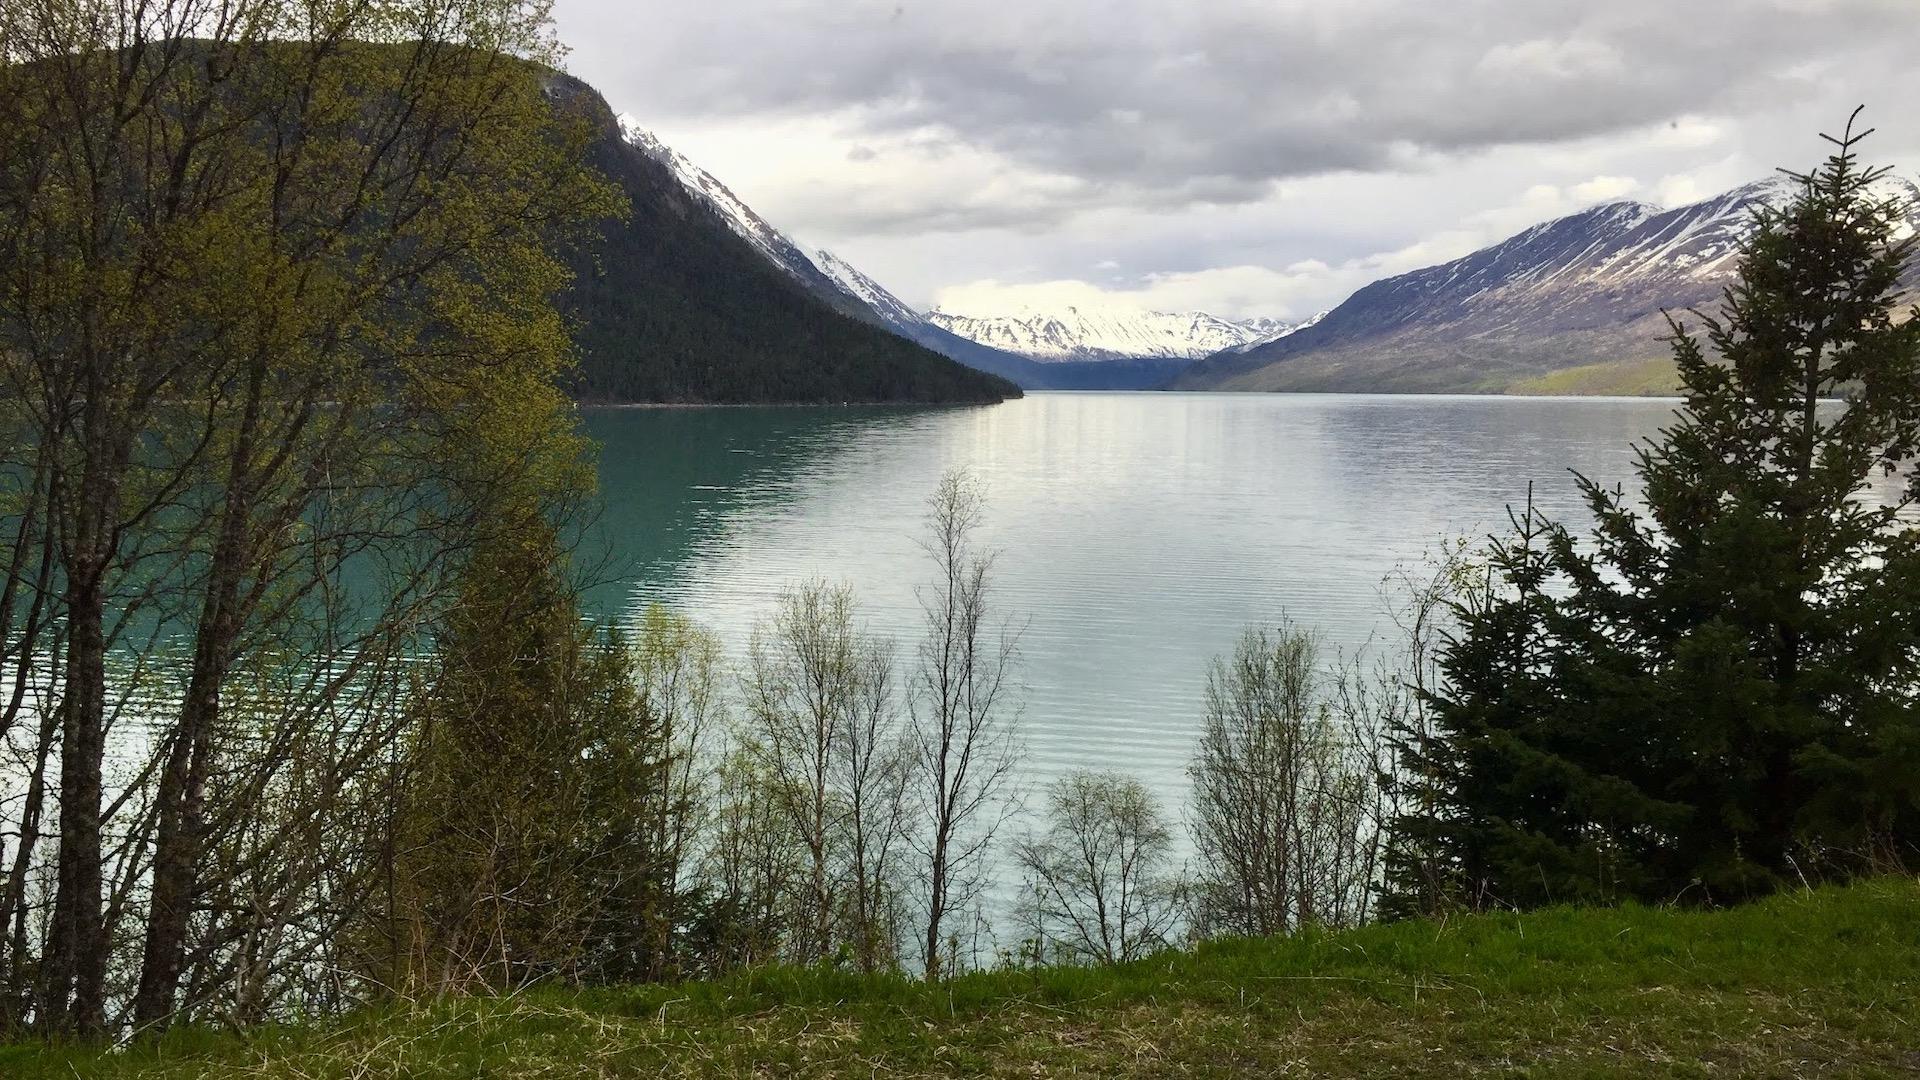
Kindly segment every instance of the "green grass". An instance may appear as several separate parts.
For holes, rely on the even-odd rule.
[[[1270,940],[1222,942],[1109,970],[1063,968],[978,974],[944,987],[818,971],[766,970],[709,983],[594,991],[543,990],[510,998],[460,1000],[367,1012],[326,1028],[282,1028],[242,1035],[184,1031],[158,1046],[115,1054],[23,1047],[0,1049],[0,1077],[381,1077],[924,1076],[1483,1076],[1910,1076],[1920,1073],[1920,882],[1891,878],[1791,895],[1711,914],[1635,907],[1460,918]]]
[[[1563,369],[1508,383],[1501,391],[1510,394],[1564,396],[1664,396],[1680,393],[1680,382],[1678,372],[1670,356],[1644,360],[1597,363]]]

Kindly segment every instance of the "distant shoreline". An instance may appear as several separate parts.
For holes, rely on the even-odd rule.
[[[1610,402],[1636,401],[1681,403],[1687,399],[1680,394],[1579,394],[1507,393],[1495,391],[1328,391],[1314,390],[1244,391],[1067,388],[1026,390],[1023,395],[1087,395],[1118,394],[1146,396],[1200,396],[1225,398],[1310,397],[1360,397],[1410,399],[1478,399],[1524,401],[1577,401]],[[852,408],[926,409],[991,406],[1021,399],[1009,398],[999,402],[815,402],[793,401],[747,402],[626,402],[576,401],[576,408],[600,410],[681,410],[787,408],[829,409]],[[1822,402],[1845,403],[1845,398],[1823,397]]]
[[[729,402],[616,402],[581,400],[575,402],[576,407],[583,409],[659,410],[782,408],[945,408],[990,406],[1021,399],[1007,398],[1000,401],[960,401],[938,402],[888,401],[811,402],[803,401]]]
[[[1456,391],[1417,392],[1403,391],[1240,391],[1103,388],[1025,390],[1024,395],[1069,395],[1192,396],[1227,398],[1252,398],[1365,397],[1419,399],[1465,398],[1519,400],[1653,401],[1684,401],[1679,395],[1534,394]],[[787,408],[829,409],[858,408],[914,409],[982,407],[1022,400],[1010,397],[1000,402],[818,402],[790,401],[746,402],[633,402],[575,401],[576,408],[599,410],[682,410]]]

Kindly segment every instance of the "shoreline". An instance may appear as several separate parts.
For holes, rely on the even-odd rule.
[[[1032,395],[1118,395],[1241,398],[1295,398],[1336,397],[1416,400],[1471,399],[1518,401],[1652,402],[1684,403],[1685,396],[1676,394],[1556,394],[1459,391],[1360,391],[1290,390],[1267,391],[1169,390],[1112,388],[1028,389],[1020,397],[989,401],[916,402],[887,401],[875,402],[816,402],[794,401],[745,402],[634,402],[574,401],[577,410],[639,410],[780,409],[934,409],[987,407],[1021,400]],[[1827,404],[1845,404],[1846,398],[1822,397],[1820,401]]]
[[[576,409],[667,410],[787,408],[810,408],[827,409],[850,408],[943,408],[991,406],[1021,399],[1016,397],[992,401],[913,402],[909,401],[837,402],[777,401],[755,402],[620,402],[575,400]]]

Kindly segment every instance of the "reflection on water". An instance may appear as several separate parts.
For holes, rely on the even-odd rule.
[[[1323,632],[1331,646],[1353,649],[1384,628],[1378,591],[1383,575],[1445,536],[1485,534],[1535,485],[1535,504],[1566,521],[1584,517],[1567,470],[1630,484],[1631,443],[1668,422],[1674,403],[1652,400],[1048,393],[996,406],[952,409],[778,409],[594,410],[587,427],[603,444],[604,537],[625,576],[595,596],[602,610],[631,612],[659,600],[714,628],[737,651],[783,587],[811,576],[852,583],[872,627],[911,647],[919,617],[914,585],[928,569],[915,541],[925,501],[944,469],[964,465],[986,481],[990,503],[986,539],[1000,550],[997,603],[1024,623],[1028,781],[1041,782],[1065,767],[1130,768],[1177,806],[1198,717],[1207,664],[1249,624],[1274,624],[1283,614]]]

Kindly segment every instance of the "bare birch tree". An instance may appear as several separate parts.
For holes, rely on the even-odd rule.
[[[851,594],[846,588],[814,583],[783,595],[771,620],[754,631],[743,686],[743,707],[757,748],[786,821],[806,853],[807,867],[795,899],[790,944],[794,960],[810,964],[830,955],[834,906],[832,863],[837,854],[830,777],[839,748],[840,716],[858,690]]]
[[[1050,784],[1047,794],[1048,813],[1043,831],[1023,838],[1016,848],[1016,859],[1025,874],[1030,903],[1025,913],[1031,931],[1033,959],[1047,961],[1062,953],[1075,960],[1109,964],[1127,962],[1167,946],[1179,913],[1179,887],[1171,869],[1173,829],[1165,813],[1139,779],[1118,773],[1075,770]]]
[[[1018,634],[1007,620],[996,620],[989,594],[995,555],[981,548],[978,535],[984,520],[985,494],[978,481],[961,470],[948,473],[930,499],[923,547],[935,566],[935,580],[920,591],[925,630],[910,698],[914,763],[913,793],[923,827],[916,835],[924,902],[920,954],[924,977],[933,981],[951,973],[956,965],[948,947],[949,917],[972,901],[983,879],[995,835],[1011,810],[1020,713],[1017,682]]]
[[[786,933],[794,887],[804,874],[806,854],[790,827],[784,795],[763,766],[764,754],[747,738],[736,737],[719,756],[714,773],[715,793],[696,868],[699,905],[691,914],[686,962],[693,971],[710,975],[779,959],[780,944]]]
[[[1378,763],[1368,754],[1372,733],[1355,730],[1366,719],[1342,713],[1337,696],[1323,693],[1317,637],[1284,623],[1276,633],[1249,629],[1228,659],[1216,660],[1208,680],[1203,730],[1189,772],[1193,785],[1191,830],[1197,853],[1195,928],[1202,934],[1282,935],[1309,924],[1350,925],[1363,920],[1374,885],[1378,833],[1373,826]]]
[[[844,935],[858,969],[867,972],[891,969],[898,965],[902,924],[901,867],[904,843],[910,832],[908,786],[912,780],[910,751],[896,693],[893,654],[888,642],[864,641],[855,660],[860,670],[857,692],[842,716],[839,746],[831,779],[841,810],[839,830],[843,836]]]

